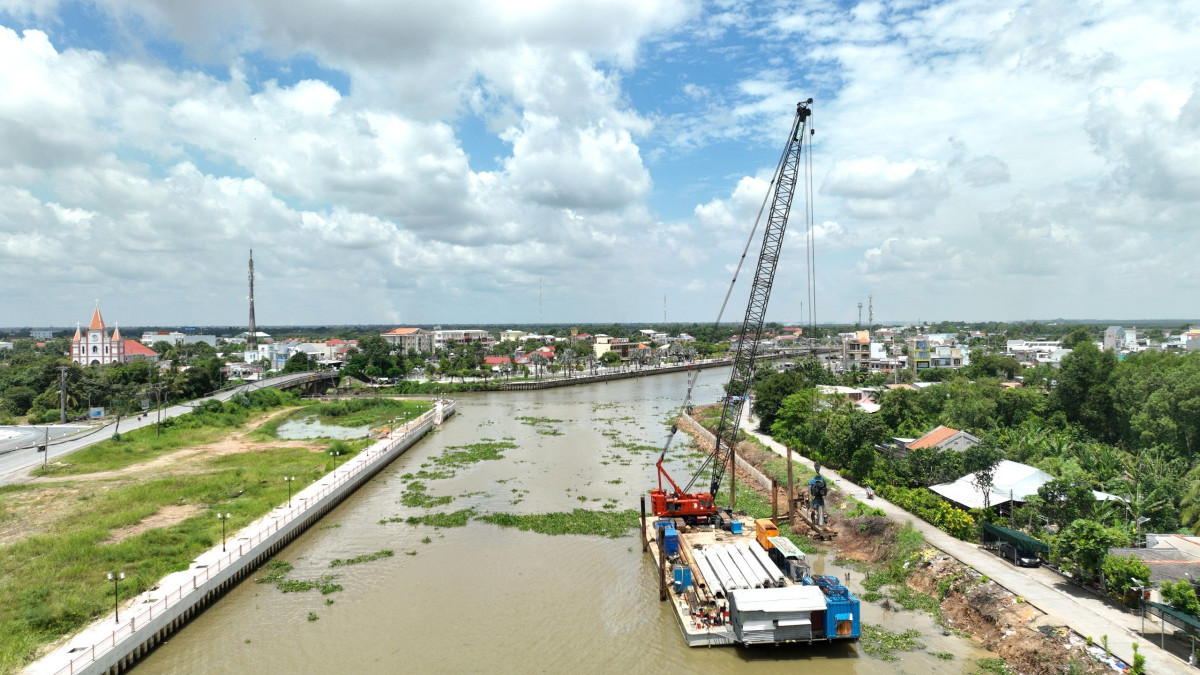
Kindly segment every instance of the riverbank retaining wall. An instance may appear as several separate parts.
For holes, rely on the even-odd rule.
[[[455,413],[457,404],[453,400],[435,401],[434,408],[371,446],[330,473],[293,495],[289,504],[283,505],[234,534],[226,543],[199,556],[188,570],[174,573],[163,579],[154,590],[141,594],[127,611],[125,622],[115,624],[115,618],[106,618],[92,625],[54,651],[28,667],[25,672],[32,675],[51,673],[58,675],[120,673],[125,671],[307,529],[419,440],[435,426]]]
[[[688,414],[684,414],[679,417],[687,431],[706,440],[711,446],[715,446],[716,436],[706,429],[696,420]],[[756,467],[747,462],[739,455],[734,455],[737,466],[755,479],[765,489],[770,490],[772,486],[771,479],[764,474]]]

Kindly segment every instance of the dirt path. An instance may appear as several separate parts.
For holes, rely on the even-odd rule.
[[[315,452],[323,451],[324,445],[310,441],[249,441],[246,437],[271,420],[294,410],[285,409],[273,412],[253,422],[245,429],[235,432],[226,438],[209,444],[187,447],[151,460],[134,464],[118,469],[66,476],[34,477],[29,484],[59,483],[66,480],[100,481],[124,478],[135,474],[140,477],[157,476],[167,473],[191,473],[202,470],[198,467],[188,468],[184,465],[193,458],[200,456],[207,458],[246,452],[266,447],[284,447],[305,448]]]

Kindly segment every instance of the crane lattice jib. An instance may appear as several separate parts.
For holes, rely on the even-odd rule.
[[[807,122],[811,112],[808,107],[810,100],[797,104],[797,110],[788,145],[782,156],[776,173],[775,188],[755,274],[727,388],[728,397],[744,396],[749,390],[769,298],[780,255],[790,211],[801,169],[800,161]],[[709,493],[715,496],[719,489],[739,427],[740,408],[727,403],[722,408],[714,449],[683,491],[688,492],[710,462],[713,466]]]

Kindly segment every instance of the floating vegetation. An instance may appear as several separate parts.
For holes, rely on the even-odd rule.
[[[463,468],[476,462],[503,459],[503,451],[517,448],[517,444],[507,441],[486,441],[463,446],[450,446],[439,456],[432,461],[439,466],[453,468]]]
[[[410,556],[414,556],[418,554],[416,550],[411,550],[406,552],[406,555]]]
[[[320,530],[325,530],[337,528],[341,527],[341,523],[332,523],[334,524],[324,525],[318,528]]]
[[[922,636],[918,630],[911,629],[901,633],[896,633],[889,631],[881,626],[863,622],[861,626],[860,643],[867,654],[876,658],[886,661],[892,661],[899,660],[894,651],[911,651],[925,647],[918,639]]]
[[[255,579],[256,583],[267,583],[271,584],[280,582],[285,578],[286,574],[293,569],[292,565],[286,561],[279,559],[272,559],[266,563],[263,567],[268,573]]]
[[[455,472],[451,470],[447,471],[427,471],[423,469],[414,474],[410,472],[404,474],[399,477],[401,481],[426,480],[437,480],[451,478],[455,476]]]
[[[383,550],[373,553],[363,554],[350,559],[335,559],[330,562],[330,567],[335,567],[359,564],[376,560],[381,558],[394,557],[394,550],[388,550]]]
[[[474,509],[470,508],[450,513],[441,512],[419,516],[411,516],[402,520],[411,525],[421,525],[446,528],[453,527],[463,527],[476,513]],[[391,518],[389,522],[400,522],[400,518]],[[414,551],[408,555],[415,555]]]
[[[281,559],[274,559],[262,566],[268,573],[255,579],[255,583],[273,583],[282,593],[305,592],[317,587],[324,596],[344,589],[341,585],[333,583],[334,575],[325,575],[314,581],[286,579],[286,575],[294,568],[291,564]]]
[[[315,621],[319,619],[318,615],[314,612],[310,611],[307,617],[307,621],[311,622]]]
[[[954,660],[954,655],[949,652],[939,651],[937,652],[933,652],[933,655],[937,658],[941,660]]]
[[[550,425],[562,423],[564,421],[560,419],[542,417],[520,416],[516,419],[527,425],[535,427],[536,432],[541,435],[558,436],[563,435],[561,431]]]
[[[294,580],[284,579],[276,582],[276,586],[282,593],[306,592],[315,588],[319,590],[322,595],[328,595],[335,592],[342,591],[343,587],[339,584],[333,583],[334,575],[324,575],[316,580]]]
[[[883,598],[882,594],[876,591],[867,591],[858,596],[863,602],[876,602]]]
[[[400,501],[406,506],[414,508],[430,508],[447,504],[453,501],[453,497],[447,496],[433,497],[426,493],[427,486],[423,483],[419,481],[414,481],[409,483]]]
[[[503,527],[515,527],[521,530],[553,535],[574,534],[603,536],[614,538],[625,536],[630,529],[637,527],[639,514],[633,509],[617,512],[594,511],[583,509],[576,509],[571,512],[559,512],[543,514],[522,515],[499,513],[483,515],[476,519]]]

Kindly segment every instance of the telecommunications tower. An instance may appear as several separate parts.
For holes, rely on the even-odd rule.
[[[250,252],[248,273],[249,287],[249,322],[247,343],[249,350],[257,351],[256,322],[254,304],[254,272],[253,253],[251,248]]]

